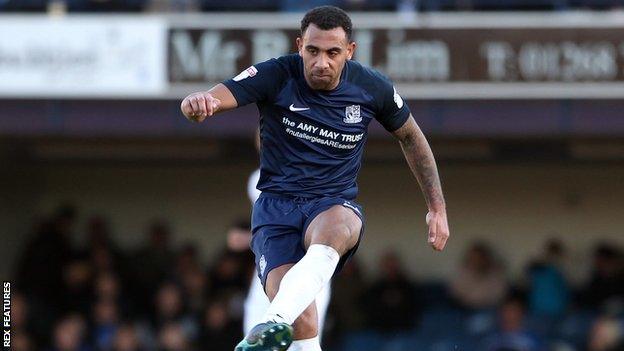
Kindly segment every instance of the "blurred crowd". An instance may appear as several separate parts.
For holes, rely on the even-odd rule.
[[[196,350],[231,351],[242,336],[242,320],[244,300],[254,271],[253,255],[248,249],[249,223],[242,220],[233,222],[223,237],[223,247],[207,266],[203,265],[194,243],[173,247],[173,233],[166,221],[156,220],[147,227],[143,242],[134,250],[122,250],[112,239],[109,224],[104,217],[91,217],[84,228],[76,228],[77,214],[72,207],[64,206],[36,225],[17,263],[13,277],[12,310],[13,350],[80,351],[192,351]],[[352,260],[333,281],[332,299],[323,339],[324,349],[330,351],[377,351],[410,350],[435,351],[459,350],[474,351],[624,351],[624,259],[622,251],[613,245],[600,244],[594,249],[592,262],[581,262],[570,256],[562,242],[553,238],[546,243],[542,254],[531,261],[521,281],[510,281],[500,258],[486,243],[474,243],[467,251],[454,276],[443,282],[418,281],[408,274],[399,255],[390,250],[381,255],[375,276],[369,276],[357,260]],[[572,283],[568,273],[574,264],[592,267],[588,279],[580,284]]]
[[[348,11],[441,11],[492,10],[497,11],[520,10],[556,10],[579,9],[593,9],[600,10],[618,8],[624,6],[624,0],[277,0],[126,0],[0,0],[0,10],[9,11],[34,11],[38,12],[60,10],[74,12],[139,12],[144,11],[151,12],[228,11],[305,11],[313,7],[323,5],[333,5],[338,6]]]

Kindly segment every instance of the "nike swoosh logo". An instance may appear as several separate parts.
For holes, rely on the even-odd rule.
[[[294,104],[291,104],[289,107],[290,111],[296,112],[301,111],[309,110],[311,108],[300,108],[294,107]]]

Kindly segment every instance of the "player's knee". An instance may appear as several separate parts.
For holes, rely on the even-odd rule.
[[[338,224],[333,227],[330,234],[332,238],[334,238],[343,245],[341,254],[343,254],[354,246],[357,242],[361,229],[361,221],[357,218],[347,217],[342,221]]]
[[[360,218],[349,209],[336,205],[322,214],[312,222],[311,226],[308,228],[310,235],[306,235],[306,246],[313,244],[321,244],[330,246],[336,249],[341,255],[345,253],[357,243],[362,224]]]
[[[318,333],[318,321],[317,314],[313,311],[308,308],[297,318],[293,325],[294,331],[294,338],[298,340],[314,338]]]
[[[346,245],[354,240],[353,239],[357,234],[356,228],[353,224],[345,222],[333,228],[333,232],[331,233],[332,237],[337,238]]]

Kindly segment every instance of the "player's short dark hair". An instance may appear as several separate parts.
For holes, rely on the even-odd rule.
[[[334,6],[321,6],[314,8],[307,12],[301,21],[301,37],[303,37],[304,33],[311,23],[323,30],[330,30],[339,27],[343,28],[349,41],[352,41],[352,23],[350,18],[344,10]]]

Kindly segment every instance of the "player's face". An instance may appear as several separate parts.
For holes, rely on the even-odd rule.
[[[346,33],[342,27],[339,27],[328,30],[323,30],[311,23],[304,33],[303,38],[297,38],[297,42],[299,53],[303,60],[306,80],[312,89],[319,90],[332,90],[338,85],[341,73],[347,60],[352,59],[356,44],[348,39]]]

